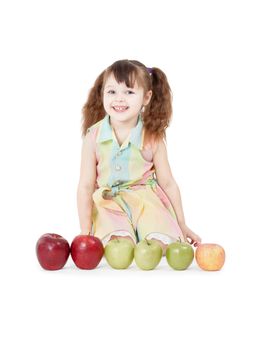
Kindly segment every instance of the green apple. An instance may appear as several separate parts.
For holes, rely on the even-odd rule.
[[[105,247],[104,255],[108,263],[112,268],[117,269],[125,269],[129,267],[133,260],[134,256],[134,244],[129,239],[123,238],[117,238],[110,240]]]
[[[188,268],[191,264],[193,260],[194,256],[194,252],[192,247],[189,243],[178,241],[172,243],[168,245],[166,252],[166,258],[168,263],[173,269],[178,270],[184,270]]]
[[[151,270],[155,268],[159,263],[162,257],[162,249],[160,245],[156,242],[157,241],[144,239],[137,244],[134,249],[134,255],[135,261],[137,265],[140,269],[147,270]]]

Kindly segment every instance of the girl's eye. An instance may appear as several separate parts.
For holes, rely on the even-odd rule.
[[[110,94],[115,94],[116,93],[115,90],[108,90],[107,93]],[[134,91],[128,90],[125,92],[128,94],[135,94]]]

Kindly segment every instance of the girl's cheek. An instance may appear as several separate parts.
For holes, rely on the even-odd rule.
[[[104,99],[107,101],[109,101],[113,100],[113,97],[112,96],[108,96]]]

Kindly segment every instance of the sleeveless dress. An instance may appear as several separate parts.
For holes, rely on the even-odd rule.
[[[155,169],[152,160],[152,147],[144,149],[144,129],[141,114],[139,114],[137,124],[120,147],[113,129],[110,123],[110,118],[108,114],[100,121],[90,127],[87,131],[90,135],[96,156],[96,188],[93,194],[92,227],[92,234],[96,236],[102,240],[103,244],[106,244],[112,235],[130,236],[136,243],[145,238],[151,239],[156,238],[167,244],[175,241],[180,237],[183,242],[184,238],[178,223],[174,210],[170,201],[163,190],[158,184],[155,177]]]

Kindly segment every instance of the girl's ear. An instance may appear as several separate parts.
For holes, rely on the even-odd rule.
[[[151,99],[152,95],[152,90],[149,90],[144,97],[143,101],[143,105],[146,106],[148,105]]]

